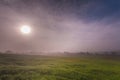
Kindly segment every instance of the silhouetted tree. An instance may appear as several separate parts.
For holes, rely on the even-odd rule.
[[[14,51],[8,50],[4,53],[8,54],[12,54],[13,52]]]

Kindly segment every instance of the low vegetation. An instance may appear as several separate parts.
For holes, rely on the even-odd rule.
[[[55,57],[54,55],[54,57],[29,55],[25,55],[9,54],[0,54],[0,80],[120,80],[120,61],[119,56],[115,57],[117,56],[89,56],[69,57]]]

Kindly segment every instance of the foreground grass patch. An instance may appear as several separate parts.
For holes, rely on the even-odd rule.
[[[56,57],[38,56],[34,56],[20,55],[0,54],[0,80],[120,80],[120,66],[119,59],[117,59],[117,60],[113,58],[114,59],[110,58],[111,59],[99,57],[97,59],[97,56],[91,57]]]

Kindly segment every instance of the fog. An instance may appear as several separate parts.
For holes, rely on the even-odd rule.
[[[112,0],[108,1],[100,0],[90,0],[92,1],[86,0],[27,0],[29,1],[23,0],[1,0],[0,3],[0,51],[4,51],[9,50],[21,52],[27,51],[46,52],[56,52],[67,51],[71,52],[88,51],[111,51],[120,50],[120,24],[119,15],[120,11],[119,7],[120,1],[118,0],[112,2]],[[32,31],[29,35],[25,35],[21,34],[20,30],[19,30],[22,25],[30,25],[32,29]]]

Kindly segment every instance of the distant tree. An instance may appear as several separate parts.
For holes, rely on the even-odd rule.
[[[4,53],[8,54],[12,54],[13,52],[14,51],[8,50]]]
[[[117,55],[117,52],[112,51],[111,54],[112,55]]]
[[[86,55],[90,55],[90,53],[89,52],[85,52]]]
[[[3,53],[1,52],[0,52],[1,55]]]

